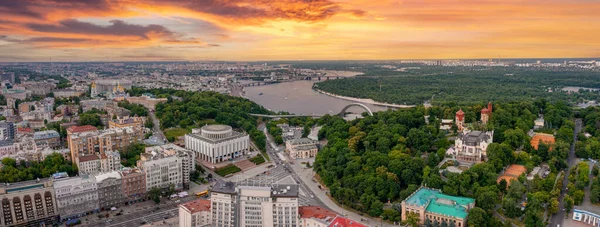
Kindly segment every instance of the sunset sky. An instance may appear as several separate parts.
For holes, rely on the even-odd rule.
[[[600,57],[600,0],[311,0],[70,0],[0,0],[0,61],[60,61],[141,61],[164,60],[229,60],[236,61],[291,60],[416,59],[505,58]]]

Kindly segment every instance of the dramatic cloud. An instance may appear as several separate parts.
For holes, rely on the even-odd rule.
[[[130,24],[120,20],[110,20],[111,25],[105,26],[101,26],[90,23],[80,21],[73,19],[60,21],[59,25],[35,24],[28,24],[27,27],[35,31],[42,32],[54,33],[77,34],[90,34],[99,35],[122,36],[133,36],[148,39],[152,36],[165,37],[170,37],[175,34],[164,26],[152,24],[146,26]]]

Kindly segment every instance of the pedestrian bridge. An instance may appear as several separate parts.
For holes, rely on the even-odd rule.
[[[258,114],[254,114],[250,113],[249,115],[258,117],[271,118],[283,118],[304,117],[309,117],[318,118],[323,116],[325,115],[306,115],[300,114],[280,115],[274,115]],[[344,117],[346,113],[347,109],[351,108],[352,107],[360,107],[365,110],[368,114],[369,116],[373,116],[373,112],[365,105],[360,103],[353,103],[344,107],[338,115],[342,117]]]

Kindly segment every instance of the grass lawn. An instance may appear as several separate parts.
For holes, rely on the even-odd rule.
[[[177,139],[177,137],[183,136],[188,133],[191,133],[191,129],[177,128],[172,128],[170,129],[166,129],[164,132],[166,138],[168,139],[170,138]]]
[[[240,171],[242,170],[238,167],[232,164],[230,164],[226,166],[218,169],[215,171],[218,175],[223,176],[224,176],[235,173]]]
[[[265,160],[263,156],[261,155],[256,155],[255,157],[248,159],[252,162],[257,165],[259,165],[265,162]]]

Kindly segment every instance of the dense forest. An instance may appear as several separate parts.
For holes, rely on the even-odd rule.
[[[446,150],[451,144],[445,131],[439,130],[440,120],[454,114],[458,107],[435,107],[427,109],[421,106],[406,110],[377,112],[374,116],[348,122],[338,117],[325,117],[318,120],[324,127],[319,133],[320,138],[326,138],[329,142],[318,154],[313,167],[325,185],[330,189],[332,197],[344,205],[376,217],[383,215],[386,220],[398,220],[398,204],[423,184],[429,187],[441,189],[444,193],[475,198],[478,208],[472,212],[485,211],[477,214],[483,218],[473,219],[473,226],[496,226],[500,222],[491,216],[495,204],[503,204],[502,198],[509,199],[507,207],[514,202],[519,191],[525,191],[530,202],[524,212],[511,213],[512,217],[519,217],[525,214],[524,221],[528,226],[543,226],[542,212],[546,205],[552,203],[550,199],[556,173],[565,168],[569,145],[572,141],[574,124],[571,120],[573,114],[569,106],[563,103],[525,102],[498,103],[494,105],[494,113],[488,125],[479,125],[475,122],[478,117],[474,111],[466,122],[471,126],[494,131],[494,143],[489,145],[487,153],[489,160],[485,163],[477,164],[460,174],[448,173],[441,174],[438,165],[445,156]],[[527,183],[524,177],[507,189],[507,181],[497,185],[496,180],[505,166],[513,163],[525,165],[529,170],[543,163],[550,165],[553,175],[544,179],[537,178]],[[548,125],[543,130],[556,132],[558,142],[553,145],[542,144],[537,151],[530,146],[527,133],[540,112],[544,112],[547,116]],[[471,106],[462,106],[463,110],[481,110],[483,104]],[[389,202],[396,205],[389,207],[383,205]],[[429,116],[429,124],[425,120],[425,115]]]
[[[600,91],[582,91],[570,94],[560,90],[566,86],[600,88],[600,82],[597,72],[569,70],[564,69],[560,70],[530,69],[523,68],[503,67],[486,68],[480,67],[448,67],[420,66],[420,69],[409,70],[402,72],[391,70],[377,69],[369,70],[363,75],[352,78],[337,80],[329,80],[315,84],[315,88],[340,95],[361,98],[370,98],[376,101],[400,104],[422,104],[427,101],[436,104],[469,104],[487,101],[504,102],[533,100],[544,98],[550,101],[562,100],[575,102],[600,98]]]
[[[18,162],[14,159],[10,158],[3,158],[1,161],[3,165],[0,174],[0,182],[5,182],[10,183],[30,180],[34,180],[38,178],[44,178],[49,177],[53,174],[59,172],[66,172],[71,176],[75,176],[78,172],[77,166],[69,161],[65,160],[63,156],[57,153],[55,153],[46,157],[43,161],[39,162],[34,161],[30,162],[22,161]]]
[[[148,92],[160,97],[168,97],[168,102],[156,105],[156,115],[160,120],[161,128],[166,129],[178,127],[185,128],[201,127],[208,122],[214,122],[227,125],[241,129],[248,133],[258,148],[264,151],[266,143],[266,139],[263,133],[257,130],[257,118],[249,115],[249,113],[270,114],[268,110],[257,104],[244,98],[234,97],[213,92],[200,92],[180,91],[172,89],[156,89],[146,90],[135,88],[130,92],[134,95],[139,95]]]

